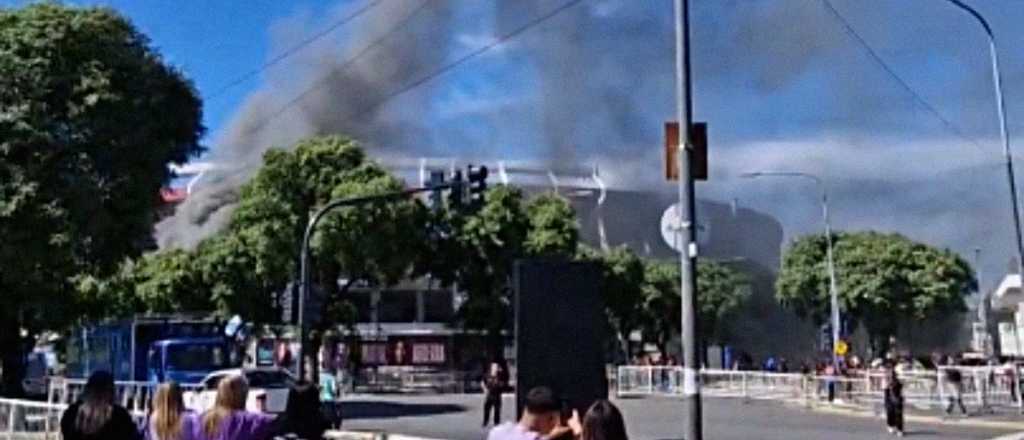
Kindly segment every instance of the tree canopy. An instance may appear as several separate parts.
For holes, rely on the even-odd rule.
[[[0,324],[0,349],[16,358],[3,360],[7,370],[21,353],[11,345],[22,327],[33,331],[60,318],[55,311],[68,311],[75,302],[72,293],[81,273],[105,275],[115,271],[124,258],[137,255],[150,246],[160,187],[169,177],[167,162],[183,162],[203,149],[198,143],[203,133],[201,103],[190,81],[165,62],[128,20],[109,9],[68,7],[50,2],[17,9],[0,9],[0,237]]]
[[[836,233],[833,239],[837,284],[841,310],[855,324],[864,325],[874,345],[877,349],[908,320],[921,320],[966,311],[964,298],[976,289],[976,281],[971,268],[965,260],[953,252],[913,241],[899,234],[869,232]],[[777,299],[785,306],[818,324],[825,322],[829,314],[829,281],[826,262],[826,241],[824,235],[810,235],[798,239],[791,244],[785,253],[780,274],[776,282]]]

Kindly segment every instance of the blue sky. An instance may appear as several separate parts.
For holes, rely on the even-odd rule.
[[[893,230],[970,255],[975,247],[983,248],[983,265],[993,280],[1012,252],[1006,177],[1002,173],[986,41],[978,24],[944,0],[829,0],[847,21],[909,87],[956,128],[951,129],[878,65],[818,0],[693,0],[695,116],[710,123],[712,179],[697,188],[702,197],[731,200],[778,217],[789,237],[819,230],[813,189],[794,182],[739,180],[741,172],[766,169],[810,171],[828,177],[837,228]],[[596,163],[621,186],[666,190],[658,178],[661,122],[672,117],[671,1],[586,0],[582,3],[493,51],[375,109],[360,134],[369,145],[397,154],[457,155],[493,158],[524,157],[557,162]],[[291,109],[254,136],[239,136],[240,127],[296,96],[388,26],[412,9],[413,0],[384,0],[380,7],[271,69],[210,100],[210,93],[371,0],[105,0],[68,3],[109,5],[131,18],[168,60],[185,71],[206,99],[207,144],[226,158],[280,144],[339,125],[331,113],[351,92],[342,84]],[[504,31],[562,3],[558,0],[516,0],[505,10],[491,2],[437,0],[437,10],[418,14],[388,45],[397,54],[406,43],[439,53],[425,58],[408,77],[415,78],[478,47]],[[969,0],[991,23],[1000,42],[1009,119],[1016,152],[1024,145],[1024,77],[1024,2],[1016,0]],[[375,84],[373,68],[387,76],[387,58],[377,65],[361,66],[360,85]],[[0,5],[17,6],[27,2],[0,0]]]

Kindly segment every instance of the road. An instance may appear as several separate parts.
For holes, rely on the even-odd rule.
[[[747,403],[734,399],[704,399],[705,438],[712,440],[795,440],[804,439],[853,440],[893,438],[887,436],[881,420],[815,413],[804,409],[785,406],[776,402],[759,402]],[[472,395],[394,396],[353,396],[342,404],[346,419],[344,428],[355,430],[377,430],[440,439],[463,440],[482,440],[486,431],[480,427],[482,418],[481,397]],[[630,438],[634,440],[670,440],[679,438],[682,406],[678,400],[663,398],[614,400],[625,416]],[[968,427],[952,423],[908,426],[908,437],[927,439],[989,439],[1008,433],[1004,431]],[[506,396],[503,411],[505,421],[510,418],[514,410],[512,396]]]

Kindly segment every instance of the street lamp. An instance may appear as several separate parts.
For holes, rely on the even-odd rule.
[[[1018,274],[1022,280],[1022,288],[1024,288],[1024,237],[1022,237],[1020,213],[1008,133],[1005,105],[1002,89],[1001,73],[999,67],[998,54],[994,34],[991,27],[979,12],[959,0],[949,0],[949,2],[970,14],[982,25],[989,40],[989,49],[996,101],[997,112],[1000,119],[1000,134],[1004,149],[1005,162],[1008,175],[1010,193],[1016,238],[1017,254],[1017,264]]]
[[[833,366],[838,369],[839,359],[836,350],[838,346],[840,337],[840,316],[837,285],[836,280],[831,229],[829,217],[827,188],[822,179],[813,174],[801,172],[751,172],[740,175],[745,178],[774,177],[784,177],[803,178],[813,180],[821,189],[822,210],[827,248],[827,262],[830,285],[830,309],[832,328],[832,354]]]

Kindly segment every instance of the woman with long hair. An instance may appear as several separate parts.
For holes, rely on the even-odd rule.
[[[628,440],[623,416],[616,406],[606,400],[599,400],[590,406],[581,422],[578,413],[574,412],[573,417],[568,424],[577,439],[584,440]]]
[[[307,383],[302,383],[292,387],[289,392],[285,412],[276,418],[272,432],[274,436],[285,436],[289,434],[293,434],[302,439],[321,439],[330,426],[330,422],[325,418],[321,409],[321,404],[317,388]]]
[[[183,402],[183,395],[179,385],[174,382],[169,382],[160,385],[156,390],[152,400],[152,410],[146,425],[145,440],[194,440],[193,427],[195,423],[194,415],[187,411]]]
[[[248,382],[240,375],[233,375],[224,378],[219,382],[214,407],[203,414],[199,421],[192,430],[197,440],[264,440],[269,438],[270,426],[273,419],[265,414],[247,412],[245,409],[248,392]]]
[[[61,431],[64,440],[139,440],[140,435],[128,411],[122,407],[114,404],[115,392],[114,380],[111,374],[105,371],[97,371],[92,374],[87,381],[80,400],[69,407],[63,414],[61,420]]]

